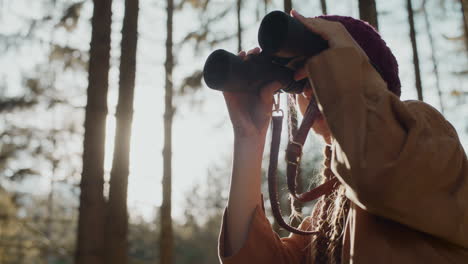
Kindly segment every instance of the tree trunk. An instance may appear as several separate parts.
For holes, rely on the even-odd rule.
[[[327,7],[326,0],[320,0],[322,12],[323,15],[326,15],[327,13]]]
[[[378,30],[378,21],[376,4],[375,0],[359,0],[359,7],[360,19],[366,21],[370,24],[377,30]]]
[[[92,32],[90,48],[89,73],[88,80],[87,101],[84,126],[85,130],[84,139],[83,162],[82,176],[80,186],[81,190],[78,226],[77,245],[75,260],[77,264],[102,264],[103,260],[105,203],[103,193],[103,185],[105,142],[107,107],[108,77],[109,69],[111,25],[111,8],[112,0],[94,0],[94,7],[92,21]]]
[[[461,9],[463,17],[463,24],[464,30],[465,44],[467,52],[468,52],[468,0],[460,0],[461,4]]]
[[[422,7],[426,28],[428,34],[429,42],[431,50],[431,58],[433,65],[433,70],[436,82],[436,87],[438,94],[441,113],[444,114],[444,107],[441,88],[440,85],[440,81],[438,67],[438,63],[436,57],[436,50],[435,48],[434,41],[432,33],[432,29],[428,15],[426,7],[426,0],[423,0]]]
[[[113,161],[110,181],[109,198],[107,206],[107,214],[105,240],[105,251],[106,263],[119,264],[126,264],[128,253],[128,241],[127,237],[128,229],[127,192],[129,169],[129,163],[130,143],[133,114],[133,106],[135,82],[138,22],[139,0],[125,0],[125,12],[123,22],[121,46],[121,55],[119,79],[119,95],[116,114],[116,125]]]
[[[413,10],[411,0],[407,0],[407,5],[408,19],[410,27],[410,36],[413,52],[413,60],[415,76],[415,82],[418,98],[418,100],[423,100],[422,86],[420,74],[419,60],[417,46],[416,35],[414,21],[413,14]]]
[[[241,16],[242,0],[237,0],[236,10],[237,12],[237,31],[238,47],[238,51],[241,51],[242,49],[242,31]]]
[[[161,208],[161,233],[160,264],[173,264],[173,234],[171,212],[172,164],[172,127],[174,112],[174,108],[172,104],[173,96],[173,90],[172,73],[174,65],[173,54],[172,50],[173,46],[172,33],[173,35],[173,19],[174,5],[173,0],[167,0],[167,29],[166,50],[165,73],[165,102],[164,125],[164,137],[163,160],[163,178],[162,182],[163,194],[163,198]]]
[[[52,159],[51,164],[52,166],[50,184],[50,190],[48,195],[47,204],[47,212],[46,225],[45,236],[47,240],[52,241],[53,239],[52,234],[53,236],[53,224],[52,220],[54,216],[54,199],[55,181],[55,177],[58,166],[59,161],[53,158]],[[49,243],[45,250],[45,263],[53,263],[53,252]],[[56,140],[53,140],[54,144],[54,148],[56,148],[58,144],[55,144]]]
[[[292,9],[292,1],[290,0],[284,0],[284,12],[288,13],[289,14]]]

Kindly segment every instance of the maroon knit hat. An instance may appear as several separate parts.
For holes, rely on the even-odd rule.
[[[398,96],[401,96],[401,85],[398,73],[398,64],[396,59],[389,48],[376,30],[371,25],[364,21],[345,16],[327,15],[318,16],[327,20],[341,22],[347,30],[364,51],[380,73],[382,78],[386,81],[389,90]]]

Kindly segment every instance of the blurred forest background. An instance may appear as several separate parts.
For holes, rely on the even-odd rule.
[[[421,99],[438,108],[455,127],[466,150],[468,143],[468,0],[297,0],[293,1],[273,0],[253,1],[231,0],[0,0],[0,263],[94,264],[109,263],[117,264],[170,263],[190,264],[217,263],[217,237],[228,190],[232,141],[231,127],[221,94],[206,88],[202,81],[201,71],[205,58],[213,49],[222,48],[234,52],[255,47],[259,23],[264,15],[273,10],[288,10],[293,7],[309,17],[327,13],[360,17],[377,27],[399,61],[402,84],[402,99]],[[320,167],[322,144],[314,137],[308,144],[302,171],[304,186],[311,186]],[[286,190],[282,187],[283,210],[289,210]],[[282,236],[288,235],[270,217],[274,229]],[[269,211],[268,196],[264,203]]]

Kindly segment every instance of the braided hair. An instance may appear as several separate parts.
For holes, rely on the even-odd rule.
[[[349,199],[345,195],[345,190],[343,186],[339,186],[336,190],[329,195],[322,198],[320,202],[317,205],[318,214],[316,220],[315,218],[316,226],[315,230],[320,230],[319,235],[312,241],[311,248],[311,253],[312,263],[324,263],[337,264],[341,263],[341,257],[343,241],[344,225],[349,211],[350,203]],[[322,183],[334,177],[334,174],[330,168],[331,158],[331,147],[326,145],[324,153],[325,158],[323,163],[324,167],[322,174]]]

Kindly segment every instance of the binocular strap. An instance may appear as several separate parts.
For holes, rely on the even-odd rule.
[[[287,166],[287,177],[289,190],[293,198],[302,202],[307,202],[317,199],[323,195],[329,195],[339,185],[339,181],[334,177],[310,191],[298,195],[296,192],[296,178],[302,155],[302,148],[309,131],[314,121],[319,115],[319,111],[315,100],[311,100],[307,109],[300,127],[291,142],[289,142],[286,154]],[[311,235],[318,234],[320,231],[306,231],[300,230],[292,226],[285,222],[282,216],[278,195],[277,176],[277,169],[283,119],[283,115],[272,116],[272,137],[270,153],[270,159],[268,173],[268,183],[271,206],[273,215],[280,226],[290,232],[301,235]]]

